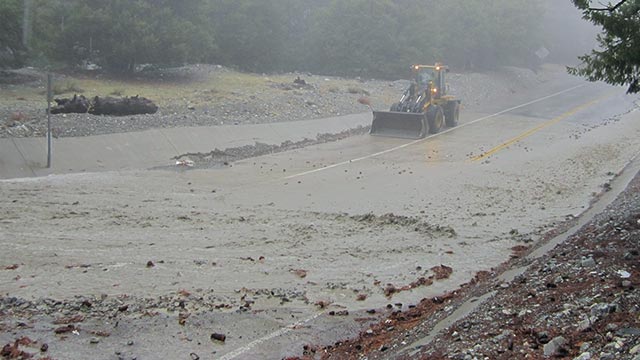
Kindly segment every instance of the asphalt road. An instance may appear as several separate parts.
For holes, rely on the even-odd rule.
[[[231,167],[192,171],[150,170],[63,175],[0,182],[0,246],[0,266],[19,264],[18,269],[0,271],[0,293],[34,300],[43,297],[69,300],[77,296],[96,296],[131,304],[132,312],[106,318],[87,316],[81,328],[108,331],[112,334],[91,345],[89,330],[63,339],[53,333],[52,315],[33,315],[34,329],[17,329],[13,324],[24,319],[16,315],[2,318],[1,343],[8,343],[21,334],[47,343],[54,359],[82,353],[94,359],[131,358],[189,358],[192,352],[202,358],[242,359],[275,358],[301,353],[303,343],[331,343],[363,329],[386,310],[370,315],[363,310],[384,308],[387,303],[402,309],[424,297],[437,295],[470,280],[477,271],[487,269],[508,259],[513,246],[532,243],[557,222],[584,212],[593,198],[640,150],[640,119],[633,103],[639,97],[624,95],[624,89],[573,81],[559,81],[481,108],[463,110],[459,126],[418,141],[362,135],[335,142],[235,162]],[[452,277],[386,297],[383,291],[387,283],[400,287],[430,274],[429,269],[440,264],[453,268]],[[226,333],[225,344],[209,340],[212,332]],[[178,323],[180,311],[191,314],[184,325]],[[187,310],[174,304],[183,297]],[[229,309],[214,309],[215,304],[229,304]],[[348,316],[328,315],[348,309]],[[330,304],[321,310],[316,303]],[[240,309],[250,298],[251,306]]]

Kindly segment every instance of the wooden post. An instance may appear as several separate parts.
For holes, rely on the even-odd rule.
[[[52,146],[51,125],[51,113],[52,91],[52,76],[50,72],[47,76],[47,168],[51,168],[52,162]]]

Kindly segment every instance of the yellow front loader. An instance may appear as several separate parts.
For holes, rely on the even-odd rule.
[[[373,120],[370,132],[371,135],[388,136],[415,139],[423,138],[429,133],[434,134],[439,132],[444,126],[453,127],[457,125],[458,121],[461,101],[447,94],[447,86],[445,80],[445,74],[450,70],[445,66],[437,63],[433,65],[412,65],[412,71],[413,75],[410,86],[405,92],[399,102],[393,104],[389,111],[373,111]]]

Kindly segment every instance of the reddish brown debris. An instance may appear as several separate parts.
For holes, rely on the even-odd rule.
[[[22,337],[16,341],[18,345],[28,346],[36,342],[34,341],[28,337],[26,336],[24,336]]]
[[[90,331],[91,334],[101,337],[107,337],[111,336],[111,333],[106,331],[102,331],[98,330],[99,331]]]
[[[70,324],[83,322],[85,319],[84,315],[78,314],[76,315],[67,317],[59,318],[53,321],[53,324],[59,325],[66,324]]]
[[[307,275],[307,271],[302,269],[291,269],[290,272],[301,278],[305,278]]]
[[[20,345],[29,345],[27,344],[23,344],[25,337],[17,340],[12,344],[10,343],[5,345],[0,351],[0,355],[5,359],[19,359],[24,360],[33,358],[33,354],[20,350]]]
[[[324,300],[318,300],[313,304],[321,309],[323,309],[330,305],[333,302]]]
[[[431,270],[434,274],[427,277],[420,277],[415,281],[407,285],[400,287],[398,287],[392,284],[388,284],[383,290],[386,297],[391,298],[395,294],[403,291],[407,291],[418,287],[425,286],[431,286],[434,280],[441,280],[449,278],[453,271],[453,268],[443,265],[432,267]]]
[[[178,323],[183,326],[186,324],[187,317],[188,318],[189,318],[191,314],[190,313],[182,312],[183,313],[179,313],[178,319]]]
[[[433,271],[435,275],[435,279],[438,280],[448,279],[453,272],[452,268],[445,265],[439,265],[441,266],[436,266],[430,269]]]
[[[71,332],[78,329],[73,325],[66,325],[68,326],[59,327],[53,330],[57,334],[63,334]]]

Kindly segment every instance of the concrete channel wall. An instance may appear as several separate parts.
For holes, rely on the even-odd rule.
[[[235,125],[158,129],[136,132],[80,137],[53,139],[52,164],[51,169],[46,168],[47,146],[45,138],[0,138],[0,179],[31,177],[53,174],[138,169],[175,164],[173,157],[190,152],[208,152],[216,148],[221,149],[250,145],[260,142],[268,144],[279,144],[285,141],[299,141],[306,138],[315,139],[318,134],[329,133],[337,133],[360,126],[368,126],[371,122],[371,113],[364,113],[330,118],[291,122],[233,126]]]

